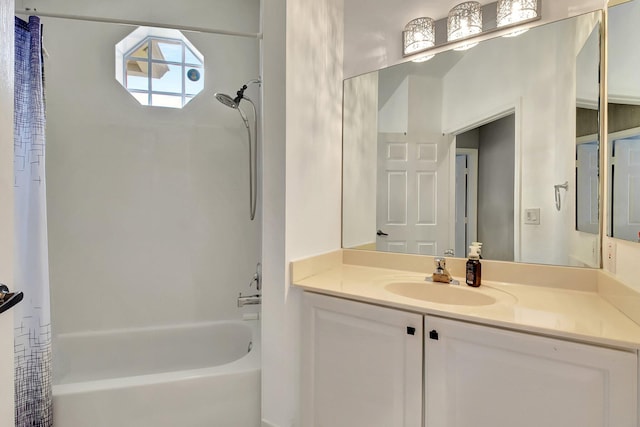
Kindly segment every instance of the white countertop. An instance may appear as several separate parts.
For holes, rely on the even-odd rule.
[[[439,316],[545,335],[625,349],[640,350],[640,326],[634,322],[595,292],[487,281],[483,280],[480,288],[468,288],[461,277],[453,277],[461,281],[460,290],[488,295],[495,299],[496,303],[475,306],[443,304],[406,297],[391,292],[384,288],[390,283],[404,281],[419,282],[424,280],[425,275],[413,272],[347,264],[340,264],[324,271],[301,279],[294,279],[294,285],[309,291],[431,315]],[[431,286],[454,286],[444,284]]]

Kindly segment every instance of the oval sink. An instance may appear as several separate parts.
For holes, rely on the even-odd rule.
[[[444,285],[423,282],[395,282],[385,286],[386,290],[392,293],[414,299],[441,304],[456,305],[477,306],[490,305],[495,303],[496,299],[477,290],[468,289],[459,286],[442,284]]]

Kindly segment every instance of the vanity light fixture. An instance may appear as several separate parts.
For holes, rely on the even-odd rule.
[[[412,62],[417,63],[425,62],[431,59],[436,55],[433,54],[428,54],[430,55],[426,55],[420,56],[412,60]]]
[[[417,52],[433,47],[435,44],[435,40],[434,19],[427,17],[421,17],[408,22],[403,32],[403,52],[405,56]],[[434,57],[434,55],[426,55],[412,60],[415,62],[423,62]]]
[[[481,3],[474,1],[469,1],[457,5],[449,11],[447,22],[447,38],[448,42],[467,38],[482,33],[483,28],[482,17],[482,12]],[[453,50],[466,50],[476,46],[479,42],[471,42],[461,45]]]
[[[516,24],[533,19],[538,17],[538,0],[497,0],[497,26],[498,28]],[[511,37],[516,36],[525,32],[529,29],[519,29],[505,35],[504,37]]]

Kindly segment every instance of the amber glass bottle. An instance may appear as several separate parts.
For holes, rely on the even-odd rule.
[[[473,287],[479,287],[481,284],[481,264],[475,247],[470,247],[471,251],[469,255],[469,258],[466,264],[466,284]]]

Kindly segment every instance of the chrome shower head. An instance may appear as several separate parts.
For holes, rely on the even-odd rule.
[[[229,95],[221,93],[216,93],[215,96],[218,101],[227,106],[234,109],[238,109],[238,102],[237,102],[232,98]]]
[[[255,79],[249,81],[245,84],[238,90],[236,94],[237,96],[234,98],[228,95],[220,93],[216,93],[215,96],[218,100],[220,102],[229,107],[234,109],[238,109],[241,99],[247,99],[244,95],[245,90],[248,89],[248,85],[256,83],[261,84],[262,83],[260,79]]]

